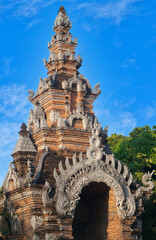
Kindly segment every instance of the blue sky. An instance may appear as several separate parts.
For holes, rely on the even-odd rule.
[[[94,106],[94,110],[103,127],[109,124],[109,134],[115,133],[127,135],[135,126],[156,125],[156,99],[155,95],[156,83],[155,79],[156,67],[156,0],[92,0],[88,1],[66,0],[62,1],[56,0],[0,0],[0,183],[2,183],[8,169],[9,163],[14,159],[10,156],[17,141],[19,128],[22,122],[27,122],[31,105],[27,99],[28,94],[26,90],[31,89],[36,90],[39,82],[39,77],[46,77],[47,72],[43,64],[43,58],[48,59],[49,55],[47,44],[53,34],[52,27],[60,5],[64,6],[72,23],[72,27],[71,32],[74,37],[78,37],[78,46],[76,50],[76,55],[80,54],[83,58],[83,64],[79,72],[89,79],[92,87],[97,83],[101,83],[102,93],[95,102]]]

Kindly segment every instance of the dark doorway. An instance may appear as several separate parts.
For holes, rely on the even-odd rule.
[[[109,188],[106,184],[93,182],[88,185],[89,186],[84,187],[80,196],[80,199],[75,211],[73,223],[72,228],[73,226],[73,234],[74,240],[105,240],[107,237],[108,214],[108,204],[109,192]]]

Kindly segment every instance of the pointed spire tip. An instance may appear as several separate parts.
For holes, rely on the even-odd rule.
[[[60,6],[58,13],[59,12],[65,13],[65,10],[63,6]]]
[[[26,124],[23,122],[20,128],[22,128],[20,129],[25,131],[27,128]]]

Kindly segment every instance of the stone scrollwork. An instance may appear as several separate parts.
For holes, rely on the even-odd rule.
[[[83,92],[85,93],[86,91],[90,91],[91,93],[96,95],[101,93],[100,87],[100,83],[98,83],[94,86],[94,90],[96,91],[93,91],[91,86],[87,78],[83,77],[83,75],[79,75],[78,77],[75,73],[75,76],[67,80],[64,80],[62,83],[62,88],[65,90],[71,90],[74,83],[75,85],[76,83],[78,93],[79,92]]]
[[[99,129],[97,128],[93,128],[92,133],[92,135],[90,139],[89,140],[90,146],[87,150],[87,158],[92,161],[96,160],[97,161],[101,160],[103,155],[102,149],[100,148],[101,142],[101,138],[99,136]]]
[[[150,192],[154,187],[154,183],[151,181],[152,177],[153,173],[154,175],[154,169],[150,174],[149,172],[144,174],[142,178],[142,182],[144,186],[139,186],[136,192],[136,198],[140,197],[145,192]],[[147,187],[144,187],[145,186]]]
[[[100,83],[97,83],[94,87],[95,92],[92,93],[99,94],[101,93],[100,84]]]
[[[32,101],[31,100],[33,99],[34,95],[34,91],[32,90],[28,90],[29,94],[28,96],[28,100]]]
[[[42,201],[43,205],[50,204],[53,202],[53,198],[50,197],[50,193],[52,192],[52,188],[48,182],[46,181],[44,186],[43,186]]]
[[[58,122],[57,121],[60,116],[59,111],[55,110],[56,111],[51,111],[50,114],[50,118],[51,122],[56,123],[54,122]]]
[[[58,166],[60,174],[59,176],[55,168],[53,174],[56,181],[56,192],[55,196],[56,204],[56,209],[59,215],[72,215],[80,198],[79,196],[81,192],[83,187],[86,186],[92,182],[103,182],[112,189],[115,195],[119,214],[120,217],[124,218],[127,216],[133,216],[136,210],[135,197],[131,192],[130,186],[133,180],[132,176],[125,165],[118,160],[114,158],[114,154],[107,155],[102,151],[101,144],[101,138],[99,137],[100,127],[96,120],[94,123],[94,127],[92,131],[92,136],[89,141],[90,145],[87,151],[86,158],[82,158],[82,153],[79,154],[78,160],[75,153],[72,159],[72,164],[70,163],[68,158],[66,158],[65,163],[65,169],[64,169],[61,161]],[[105,156],[103,160],[104,154]]]

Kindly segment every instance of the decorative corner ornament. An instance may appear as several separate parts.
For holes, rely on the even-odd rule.
[[[101,93],[100,84],[101,83],[97,83],[94,87],[95,92],[92,93],[96,94],[100,94]]]
[[[32,90],[28,90],[29,94],[28,96],[28,100],[31,101],[33,99],[34,95],[34,91]]]
[[[149,172],[144,174],[142,178],[142,182],[144,186],[139,186],[136,192],[136,198],[141,197],[143,193],[145,193],[153,190],[151,189],[154,189],[154,183],[151,181],[152,177],[153,173],[154,175],[154,169],[151,173]],[[147,187],[144,187],[145,186]]]

